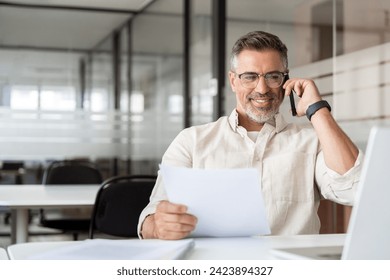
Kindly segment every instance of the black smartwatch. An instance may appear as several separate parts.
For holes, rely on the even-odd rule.
[[[330,111],[331,111],[331,107],[327,101],[323,100],[316,102],[309,106],[307,110],[306,111],[306,115],[309,120],[310,121],[311,121],[311,117],[320,109],[325,107],[326,108]]]

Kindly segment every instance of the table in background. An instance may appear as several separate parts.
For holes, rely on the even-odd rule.
[[[11,209],[11,243],[23,243],[28,241],[28,209],[53,208],[76,208],[91,207],[94,205],[96,194],[100,186],[101,185],[52,185],[48,186],[40,185],[0,185],[0,206],[4,206]]]
[[[5,249],[0,247],[0,260],[9,260],[9,258],[6,250]]]
[[[239,260],[274,259],[273,255],[268,251],[271,249],[287,247],[336,246],[340,246],[344,244],[345,234],[326,234],[322,235],[308,235],[286,236],[270,236],[258,237],[236,238],[195,238],[195,247],[186,255],[186,259],[193,260]],[[35,242],[11,245],[7,247],[9,259],[20,260],[29,259],[36,255],[71,246],[84,241],[56,241],[52,242]],[[110,259],[108,255],[106,259]],[[143,241],[139,240],[140,244]]]

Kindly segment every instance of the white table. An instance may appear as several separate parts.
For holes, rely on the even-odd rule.
[[[6,250],[5,249],[0,247],[0,260],[9,260],[9,258]]]
[[[271,249],[293,246],[298,247],[321,246],[340,246],[344,244],[345,234],[329,234],[325,235],[310,235],[288,236],[277,236],[238,238],[196,238],[194,248],[186,255],[186,259],[195,260],[245,260],[268,259],[274,259],[274,256],[268,251]],[[34,255],[50,252],[61,249],[88,241],[54,241],[50,242],[34,242],[11,245],[7,248],[10,260],[26,260],[34,257]],[[110,256],[105,256],[103,257],[110,260]],[[142,240],[136,240],[142,242]]]
[[[246,259],[250,260],[257,259],[272,259],[275,257],[270,254],[269,250],[272,249],[288,247],[300,247],[323,246],[343,246],[345,239],[345,234],[331,234],[321,235],[314,235],[279,236],[269,236],[246,238],[206,238],[196,239],[195,249],[186,257],[189,259]]]
[[[90,207],[94,205],[96,194],[100,186],[101,185],[51,185],[47,186],[39,185],[0,185],[0,206],[4,206],[11,209],[11,243],[20,243],[27,242],[28,238],[28,209],[53,208],[73,208]]]

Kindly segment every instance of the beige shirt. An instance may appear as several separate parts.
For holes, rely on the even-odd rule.
[[[329,169],[325,164],[319,141],[314,130],[311,125],[305,126],[286,123],[280,114],[276,115],[272,122],[264,124],[255,141],[251,140],[245,128],[238,125],[238,115],[234,109],[229,117],[222,117],[215,122],[203,125],[195,126],[185,129],[177,136],[168,148],[162,159],[162,163],[167,165],[206,169],[219,168],[256,168],[260,171],[263,195],[269,224],[273,235],[279,235],[312,234],[319,233],[320,223],[317,213],[319,202],[321,197],[346,205],[352,205],[361,169],[362,152],[360,151],[354,167],[342,176]],[[138,228],[139,233],[142,223],[147,215],[154,213],[157,205],[162,200],[168,200],[160,173],[151,196],[149,205],[141,212]]]

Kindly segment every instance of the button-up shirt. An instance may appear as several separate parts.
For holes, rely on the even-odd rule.
[[[360,151],[354,166],[342,176],[326,166],[318,138],[312,126],[286,123],[280,114],[276,114],[272,121],[265,123],[255,139],[251,140],[246,129],[239,125],[237,113],[234,109],[230,116],[221,117],[215,122],[191,127],[181,131],[168,148],[163,157],[162,163],[168,165],[192,168],[210,169],[221,168],[256,168],[261,173],[261,189],[264,200],[268,222],[273,235],[319,234],[320,224],[317,212],[321,197],[346,205],[352,205],[361,170],[362,152]],[[142,223],[147,216],[155,212],[157,204],[162,200],[168,200],[160,173],[148,205],[141,213],[138,228],[139,234]]]

